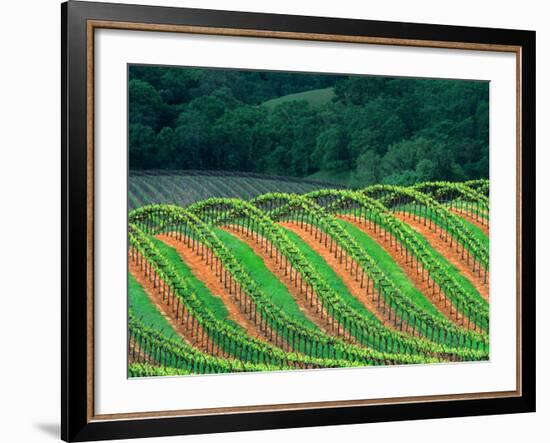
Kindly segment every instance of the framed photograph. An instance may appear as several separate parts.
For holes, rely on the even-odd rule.
[[[62,5],[62,439],[80,441],[526,412],[535,411],[535,32],[526,31],[68,1]]]

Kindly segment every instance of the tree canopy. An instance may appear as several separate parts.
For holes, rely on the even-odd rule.
[[[488,177],[489,161],[489,83],[480,81],[425,79],[273,72],[132,65],[129,69],[129,141],[131,169],[194,169],[240,171],[337,180],[352,186],[361,186],[379,182],[405,185],[424,180],[466,180]],[[265,106],[264,102],[279,97],[275,106]],[[305,99],[300,99],[300,92],[310,91]],[[322,91],[317,100],[313,100],[316,90]],[[335,94],[327,94],[327,88],[332,88]]]

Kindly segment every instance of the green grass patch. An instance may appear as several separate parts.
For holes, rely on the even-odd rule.
[[[130,273],[128,275],[128,300],[129,310],[146,325],[163,332],[163,335],[167,338],[176,339],[180,340],[181,338],[177,332],[173,329],[171,325],[151,300],[143,288]]]
[[[476,239],[489,251],[489,237],[479,227],[467,220],[457,215],[456,216],[459,223],[467,233],[467,234]]]
[[[267,268],[262,259],[247,244],[226,231],[216,228],[215,227],[214,232],[251,276],[258,285],[269,297],[272,303],[284,311],[287,315],[307,328],[318,330],[318,327],[306,317],[297,304],[285,285]]]
[[[262,105],[270,109],[272,109],[283,103],[294,101],[306,101],[312,106],[316,107],[321,106],[331,101],[335,95],[333,86],[328,88],[324,88],[306,91],[298,93],[290,94],[265,101]]]

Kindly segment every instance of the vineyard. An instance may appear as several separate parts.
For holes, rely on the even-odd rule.
[[[128,229],[129,311],[128,376],[134,377],[413,364],[489,360],[489,184],[485,179],[461,183],[429,182],[411,186],[375,185],[356,190],[340,189],[314,182],[270,179],[252,174],[228,177],[221,174],[140,173],[130,177]]]
[[[185,206],[198,201],[212,197],[244,198],[249,199],[270,192],[283,192],[303,194],[315,190],[329,187],[334,188],[341,186],[335,184],[319,181],[298,179],[291,177],[282,177],[251,173],[216,171],[171,171],[163,170],[155,171],[150,170],[146,171],[131,171],[129,176],[128,195],[128,202],[130,211],[146,204],[162,204],[167,203]]]

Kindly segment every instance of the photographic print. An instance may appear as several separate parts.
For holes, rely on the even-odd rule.
[[[71,1],[62,5],[61,238],[61,435],[66,442],[289,428],[531,412],[535,411],[535,256],[535,35],[532,31],[429,24]]]
[[[128,377],[319,369],[387,365],[456,363],[489,360],[489,81],[479,81],[147,65],[128,65],[128,326],[129,330]]]

